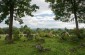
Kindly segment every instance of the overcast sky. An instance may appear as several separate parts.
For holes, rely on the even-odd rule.
[[[33,12],[34,16],[35,17],[26,16],[21,19],[25,22],[22,24],[22,25],[26,25],[31,28],[66,28],[70,29],[75,28],[75,22],[67,22],[55,21],[53,18],[55,17],[53,13],[49,7],[49,4],[47,3],[43,0],[32,0],[32,4],[38,4],[36,5],[40,7],[40,8],[37,12]],[[20,26],[19,22],[16,21],[12,22],[14,23],[13,26],[20,27],[21,25]],[[7,27],[6,23],[5,25],[3,21],[0,25],[0,27]],[[81,23],[79,25],[80,28],[85,27],[85,24]]]

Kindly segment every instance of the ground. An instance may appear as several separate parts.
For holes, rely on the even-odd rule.
[[[44,43],[41,45],[45,48],[48,48],[49,50],[50,51],[39,52],[35,47],[35,45],[38,43],[34,40],[25,41],[23,42],[24,39],[17,41],[16,40],[14,44],[5,44],[4,40],[3,39],[2,37],[0,40],[0,55],[85,55],[85,47],[78,48],[80,47],[77,46],[80,46],[80,43],[73,43],[69,42],[65,41],[67,42],[63,41],[60,41],[55,37],[51,38],[45,38],[45,43]]]

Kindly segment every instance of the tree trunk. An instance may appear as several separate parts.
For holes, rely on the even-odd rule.
[[[13,43],[12,36],[12,31],[13,21],[13,17],[14,5],[12,4],[10,4],[10,13],[9,24],[9,35],[7,39],[9,40],[7,40],[9,44],[10,43]]]
[[[75,19],[76,27],[76,33],[79,39],[80,37],[81,39],[80,35],[78,23],[76,12],[74,12]]]
[[[81,38],[80,35],[78,22],[77,14],[76,11],[77,13],[76,1],[74,0],[73,10],[74,14],[75,21],[76,27],[76,35],[79,37],[77,38]]]

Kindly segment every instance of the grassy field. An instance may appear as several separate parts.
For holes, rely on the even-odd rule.
[[[50,50],[48,51],[40,52],[37,50],[35,46],[37,43],[35,40],[31,40],[23,42],[23,39],[19,41],[17,41],[13,44],[8,45],[10,44],[5,44],[5,42],[4,42],[2,37],[0,40],[0,55],[85,55],[85,47],[80,46],[81,42],[74,43],[65,41],[60,41],[56,38],[55,37],[53,38],[45,38],[45,43],[44,43],[41,45],[45,48],[48,48]]]

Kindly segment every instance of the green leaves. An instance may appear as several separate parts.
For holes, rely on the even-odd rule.
[[[44,1],[53,3],[57,0],[46,0]]]
[[[40,8],[35,4],[31,5],[31,0],[4,0],[0,1],[0,13],[2,13],[0,16],[0,22],[2,22],[5,18],[9,16],[10,12],[9,14],[10,9],[10,5],[14,5],[14,11],[12,12],[14,12],[13,16],[14,14],[14,19],[15,19],[21,23],[19,24],[23,23],[21,19],[18,20],[17,18],[20,18],[25,16],[26,15],[33,16],[32,13],[32,12],[36,12],[37,8],[38,9]],[[6,20],[7,25],[8,23],[8,21]]]
[[[73,8],[74,10],[74,0],[44,0],[49,3],[50,3],[50,6],[55,15],[55,20],[63,20],[63,22],[66,18],[66,21],[68,17],[69,18],[72,13],[74,13]],[[85,18],[85,0],[75,0],[75,6],[78,18],[78,19],[83,18],[81,19]],[[68,19],[68,20],[69,20],[70,19]]]

